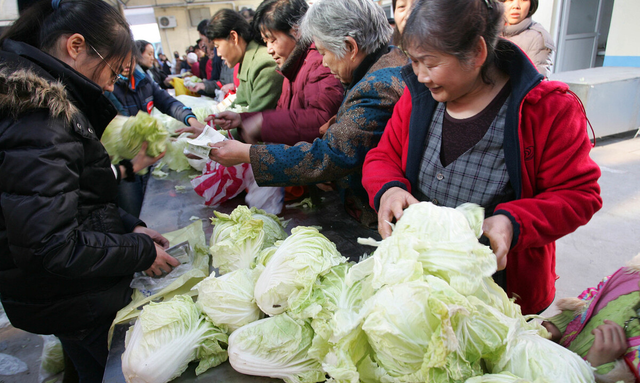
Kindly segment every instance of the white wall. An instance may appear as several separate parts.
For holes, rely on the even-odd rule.
[[[539,4],[536,12],[532,17],[535,21],[540,23],[555,39],[556,21],[555,15],[556,5],[560,0],[539,0]],[[557,40],[553,42],[557,44]]]
[[[0,26],[5,26],[9,25],[18,18],[18,9],[17,0],[0,0]]]
[[[640,23],[638,20],[640,17],[640,1],[636,0],[615,0],[613,11],[611,24],[606,52],[606,56],[640,56],[640,44],[637,37],[640,36]]]

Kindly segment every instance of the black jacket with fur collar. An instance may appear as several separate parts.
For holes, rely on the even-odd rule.
[[[112,319],[116,312],[129,302],[131,293],[129,285],[133,273],[150,267],[156,256],[154,243],[147,235],[130,233],[141,222],[116,207],[117,183],[106,151],[99,140],[106,126],[117,112],[98,86],[60,61],[27,44],[6,40],[0,51],[0,293],[6,313],[14,326],[35,333],[69,334]]]

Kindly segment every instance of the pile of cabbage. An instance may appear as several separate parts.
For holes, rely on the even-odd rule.
[[[424,202],[408,207],[390,237],[380,242],[365,241],[378,246],[372,256],[356,264],[348,263],[332,243],[314,227],[297,227],[285,238],[282,222],[278,218],[241,206],[229,215],[217,213],[211,242],[212,264],[220,270],[198,284],[195,306],[213,329],[199,331],[212,337],[219,329],[227,338],[217,335],[218,345],[224,349],[232,367],[240,373],[282,379],[286,382],[423,382],[569,382],[593,382],[593,369],[576,354],[546,339],[548,333],[541,325],[522,316],[519,308],[490,277],[496,270],[496,258],[490,249],[478,242],[484,211],[476,205],[466,204],[456,209],[446,208]],[[199,359],[199,348],[189,346],[191,360]],[[142,382],[162,382],[166,380],[135,380]]]

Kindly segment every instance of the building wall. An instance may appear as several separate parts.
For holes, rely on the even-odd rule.
[[[604,62],[604,66],[640,67],[640,45],[637,40],[637,36],[640,36],[640,23],[637,22],[640,15],[640,1],[636,0],[615,0]]]
[[[160,28],[160,33],[163,49],[166,54],[178,51],[181,56],[185,54],[185,50],[190,46],[194,45],[196,41],[200,38],[196,26],[191,26],[189,14],[189,9],[208,8],[212,17],[219,9],[228,8],[239,10],[243,7],[248,7],[255,10],[261,1],[255,1],[247,0],[210,3],[194,4],[187,6],[182,5],[178,6],[162,6],[162,4],[177,4],[175,3],[168,3],[169,0],[130,0],[127,5],[128,7],[135,6],[153,6],[157,4],[154,8],[154,15],[156,19],[162,16],[175,16],[177,26],[174,28]]]
[[[17,0],[0,0],[0,26],[8,26],[14,22],[18,17],[18,5]]]

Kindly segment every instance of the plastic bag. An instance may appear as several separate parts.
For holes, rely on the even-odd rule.
[[[10,322],[7,316],[1,303],[0,304],[0,329],[1,329],[10,325]]]
[[[214,161],[209,160],[206,164],[202,175],[195,178],[191,182],[195,192],[199,195],[205,198],[205,205],[210,206],[217,206],[228,200],[233,198],[246,189],[248,184],[247,173],[251,172],[249,164],[241,164],[230,167],[225,167]]]
[[[249,207],[255,207],[264,210],[268,213],[273,214],[279,214],[283,208],[285,192],[283,187],[260,187],[256,182],[251,167],[246,177],[247,185],[247,193],[245,197],[245,201]]]
[[[193,269],[194,253],[187,241],[167,250],[167,253],[181,262],[181,264],[174,268],[168,273],[161,276],[150,276],[143,272],[136,272],[133,279],[130,284],[130,287],[134,288],[141,292],[145,297],[149,297],[158,293],[186,274]]]
[[[171,244],[178,244],[187,240],[194,254],[194,258],[191,269],[174,280],[170,284],[154,295],[146,296],[138,290],[134,290],[132,297],[132,301],[125,307],[118,311],[109,331],[108,340],[110,346],[114,328],[116,324],[128,322],[139,315],[141,311],[141,307],[152,301],[159,301],[171,299],[174,295],[190,294],[193,287],[211,273],[209,267],[210,263],[209,250],[206,244],[205,234],[203,228],[202,220],[198,220],[193,223],[181,229],[171,232],[162,235],[169,240]]]
[[[0,375],[8,376],[15,375],[19,374],[28,370],[27,364],[20,359],[16,357],[4,353],[0,353]]]
[[[196,93],[193,92],[186,88],[184,84],[184,80],[181,78],[175,77],[170,80],[170,81],[175,90],[175,95],[178,96],[183,95],[187,95],[195,97],[200,97],[200,94]]]
[[[62,346],[58,338],[54,335],[41,335],[43,342],[42,355],[41,353],[40,363],[39,382],[46,382],[65,369],[65,364]]]

